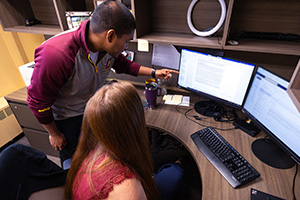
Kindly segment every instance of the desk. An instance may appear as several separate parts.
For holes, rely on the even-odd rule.
[[[48,155],[54,156],[58,157],[59,156],[58,152],[53,149],[50,144],[49,140],[49,136],[47,132],[43,127],[37,120],[30,109],[29,108],[26,101],[27,97],[27,87],[24,87],[12,93],[5,96],[5,98],[9,104],[14,114],[22,128],[25,135],[29,142],[32,147],[41,151]]]
[[[190,136],[192,134],[198,130],[205,128],[187,119],[184,115],[179,113],[175,108],[175,106],[168,105],[164,105],[162,101],[158,99],[158,105],[156,109],[145,111],[146,122],[148,127],[157,129],[168,133],[182,143],[188,150],[194,159],[198,167],[200,173],[202,184],[202,200],[250,200],[250,187],[289,200],[293,199],[292,188],[293,179],[296,167],[289,169],[277,169],[269,166],[263,163],[252,153],[251,146],[252,142],[258,138],[262,138],[266,135],[262,132],[255,137],[254,138],[238,129],[224,131],[216,130],[262,175],[255,180],[237,189],[233,189],[232,187],[197,148]],[[208,118],[198,121],[205,125],[225,129],[229,129],[233,127],[232,122],[217,122],[212,118]],[[298,172],[296,180],[295,191],[296,197],[300,198],[300,173]],[[195,95],[189,94],[191,97],[191,105],[200,100],[200,97]],[[178,107],[179,111],[183,112],[183,113],[191,107]],[[193,109],[188,114],[188,116],[199,115]],[[144,97],[142,92],[144,88],[139,88],[137,87],[142,97]]]
[[[202,200],[250,200],[250,187],[285,199],[291,200],[293,196],[292,191],[292,184],[295,171],[295,167],[283,170],[273,168],[263,163],[254,156],[251,149],[251,145],[253,141],[259,138],[263,138],[265,134],[261,133],[254,138],[243,132],[238,129],[227,131],[218,131],[261,175],[259,178],[237,189],[233,189],[231,186],[198,149],[190,137],[190,135],[203,127],[187,119],[184,115],[179,113],[173,105],[164,105],[161,99],[159,99],[157,108],[153,110],[149,110],[145,111],[146,122],[148,127],[157,129],[168,133],[181,142],[188,150],[194,159],[198,167],[200,173],[202,184]],[[5,97],[11,103],[18,103],[26,106],[26,87],[25,87]],[[216,122],[211,117],[198,121],[205,125],[224,129],[228,129],[233,127],[231,123],[221,122]],[[300,180],[300,171],[297,175],[295,188],[296,197],[300,198],[300,192],[299,188]],[[40,130],[35,118],[34,120],[25,119],[24,124],[29,120],[30,126],[34,125],[34,129]],[[44,148],[48,142],[48,136],[46,135],[38,141],[44,144],[36,147]],[[191,100],[191,105],[200,100],[200,97],[189,93]],[[144,98],[144,87],[140,86],[136,86],[141,97]],[[185,112],[189,107],[179,107],[180,111]],[[197,113],[193,110],[187,114],[191,116]],[[32,112],[26,116],[21,116],[28,118],[33,117]],[[47,144],[48,151],[52,151],[51,145]],[[44,135],[44,132],[39,133]]]

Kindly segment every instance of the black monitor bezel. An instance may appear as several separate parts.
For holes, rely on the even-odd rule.
[[[279,148],[280,148],[290,156],[293,160],[299,164],[300,164],[300,155],[297,155],[296,152],[293,151],[281,140],[266,127],[247,110],[244,107],[244,103],[241,111],[250,119],[266,134],[276,143]],[[258,66],[256,67],[255,73],[253,78],[254,78],[259,67],[278,77],[288,82],[286,79],[262,67]],[[247,96],[248,98],[248,92],[244,102],[245,103]],[[251,86],[252,84],[253,80],[252,79]],[[250,90],[251,87],[248,89]]]
[[[251,84],[255,73],[256,72],[256,68],[255,64],[250,63],[239,60],[229,58],[218,56],[213,55],[208,53],[204,53],[202,52],[184,48],[181,49],[181,53],[180,55],[182,54],[182,50],[186,50],[207,55],[214,57],[220,57],[223,59],[229,60],[230,61],[242,63],[246,64],[251,65],[253,66],[253,70],[247,88],[242,102],[241,105],[235,103],[206,93],[196,90],[192,88],[182,86],[178,83],[179,81],[179,75],[178,78],[177,83],[177,87],[187,90],[196,94],[206,99],[214,101],[214,102],[222,104],[238,110],[241,110],[243,106]],[[180,74],[181,61],[182,57],[180,56],[179,71]]]

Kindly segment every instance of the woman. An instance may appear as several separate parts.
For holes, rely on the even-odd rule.
[[[99,199],[159,199],[160,196],[153,177],[153,168],[147,133],[143,107],[139,96],[134,86],[126,82],[119,82],[107,85],[98,90],[88,103],[85,110],[82,127],[82,134],[67,177],[65,195],[66,199],[90,199],[94,198]]]

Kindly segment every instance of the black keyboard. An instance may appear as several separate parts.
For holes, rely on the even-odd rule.
[[[191,137],[199,149],[204,155],[214,166],[230,184],[234,189],[249,182],[260,176],[260,174],[239,154],[213,127],[208,127],[199,131],[198,131],[191,135]]]

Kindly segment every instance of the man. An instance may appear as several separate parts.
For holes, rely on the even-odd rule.
[[[99,5],[95,10],[90,21],[89,20],[82,22],[78,29],[64,32],[48,40],[35,50],[35,66],[31,81],[31,85],[28,86],[28,95],[27,102],[30,108],[38,120],[49,133],[49,140],[52,147],[56,150],[60,150],[61,164],[65,160],[72,157],[75,150],[80,133],[81,122],[86,103],[96,90],[102,86],[111,68],[115,69],[116,73],[124,73],[136,76],[141,75],[155,76],[157,78],[162,78],[167,79],[171,77],[171,73],[179,73],[175,71],[166,69],[156,70],[138,64],[130,61],[120,53],[128,47],[128,43],[133,36],[134,30],[136,26],[134,18],[131,13],[124,5],[117,1],[108,0]]]

